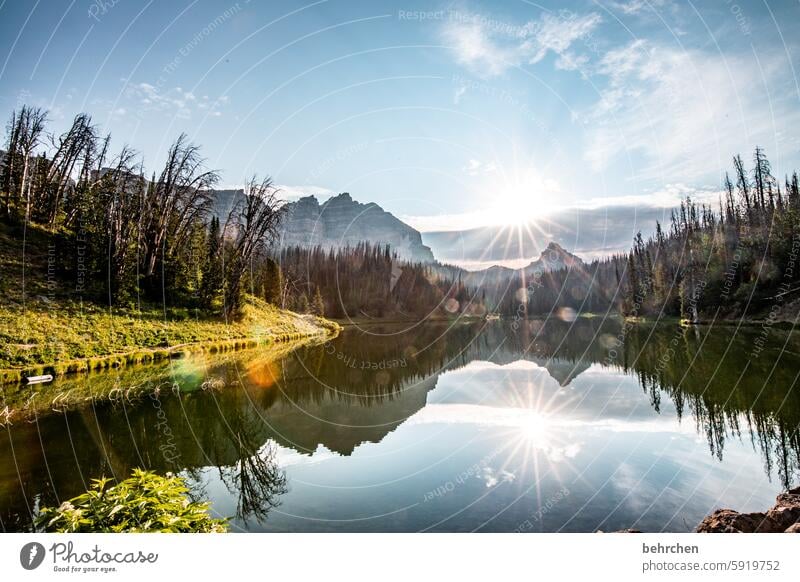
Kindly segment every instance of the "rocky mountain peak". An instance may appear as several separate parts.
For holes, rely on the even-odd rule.
[[[326,204],[347,204],[354,202],[351,196],[348,192],[344,192],[337,195],[331,198]]]
[[[583,265],[583,261],[575,255],[569,252],[556,242],[551,241],[541,253],[537,261],[532,262],[529,268],[537,266],[546,271],[558,270],[565,267],[575,267]]]
[[[353,200],[350,194],[345,192],[337,195],[320,204],[314,196],[308,196],[287,205],[287,213],[282,229],[281,244],[285,246],[321,246],[327,248],[336,248],[355,245],[365,241],[375,245],[390,245],[399,258],[407,260],[431,262],[434,258],[430,248],[424,245],[420,233],[374,203],[363,204]]]

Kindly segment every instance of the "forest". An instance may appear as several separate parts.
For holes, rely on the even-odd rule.
[[[148,177],[139,155],[126,145],[111,153],[111,135],[102,136],[89,115],[78,114],[67,131],[57,136],[47,132],[47,111],[25,105],[13,113],[7,125],[6,149],[0,170],[3,222],[6,229],[23,230],[22,235],[44,230],[52,239],[47,271],[69,284],[67,298],[93,301],[121,307],[140,307],[143,302],[192,307],[234,316],[242,306],[242,296],[252,279],[251,264],[275,238],[283,206],[270,179],[249,178],[245,186],[245,195],[222,221],[210,214],[214,185],[220,180],[217,172],[207,169],[199,147],[182,134],[169,147],[163,167]]]
[[[67,298],[126,308],[139,308],[146,304],[193,309],[195,313],[236,317],[247,294],[298,312],[335,317],[422,317],[437,313],[485,313],[463,285],[445,278],[431,265],[400,262],[388,246],[365,244],[335,250],[318,248],[278,248],[275,244],[285,208],[280,193],[269,178],[250,177],[233,207],[224,215],[215,214],[214,188],[221,176],[208,168],[199,147],[182,134],[169,147],[163,167],[148,176],[139,154],[126,145],[112,154],[110,135],[102,135],[88,114],[78,114],[67,131],[57,136],[47,131],[48,113],[40,108],[24,106],[10,117],[0,172],[1,224],[15,241],[37,233],[46,233],[51,241],[46,268],[67,285],[57,286]]]
[[[471,287],[462,283],[463,270],[445,264],[400,262],[389,246],[366,243],[337,249],[276,246],[285,203],[270,178],[248,178],[242,195],[226,215],[214,214],[214,189],[221,175],[207,168],[199,147],[182,134],[170,145],[163,166],[148,175],[139,154],[126,145],[112,153],[110,135],[102,135],[88,114],[77,114],[68,130],[58,136],[47,131],[48,113],[40,108],[24,106],[10,115],[0,173],[0,224],[17,239],[42,230],[54,241],[47,268],[67,284],[69,298],[122,307],[139,307],[144,303],[191,308],[198,312],[235,317],[246,293],[298,312],[337,317],[426,317],[435,314],[481,316],[491,313],[522,317],[559,312],[621,313],[627,316],[678,317],[693,321],[710,316],[775,316],[800,288],[800,274],[794,269],[800,244],[800,196],[797,172],[778,181],[762,148],[756,148],[749,171],[740,155],[733,157],[733,176],[726,174],[717,210],[687,198],[673,212],[667,228],[658,223],[651,237],[635,236],[630,252],[555,271],[518,272],[511,278]]]
[[[451,272],[435,264],[400,261],[388,245],[375,245],[365,242],[352,247],[334,249],[290,247],[278,250],[273,259],[280,266],[279,270],[287,280],[286,288],[289,292],[283,303],[290,308],[302,312],[307,309],[310,302],[312,312],[336,318],[365,318],[407,317],[421,319],[433,315],[460,314],[480,317],[487,313],[484,298],[479,290],[468,288]]]
[[[511,282],[490,289],[486,292],[502,314],[544,314],[564,307],[579,312],[618,312],[630,317],[677,317],[694,322],[711,317],[731,318],[743,316],[772,319],[777,317],[800,289],[800,272],[796,267],[800,243],[800,192],[797,172],[785,177],[781,187],[762,148],[755,148],[752,168],[748,171],[740,155],[733,157],[733,177],[726,173],[717,209],[687,198],[672,212],[668,229],[657,223],[654,234],[646,239],[638,232],[630,251],[574,268],[542,273],[532,277],[519,275]]]

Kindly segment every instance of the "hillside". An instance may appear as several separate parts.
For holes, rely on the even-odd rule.
[[[223,351],[253,345],[336,333],[339,326],[322,318],[283,310],[252,297],[247,298],[240,318],[232,320],[183,308],[171,308],[145,303],[139,308],[110,307],[81,298],[74,282],[54,270],[48,257],[53,256],[57,238],[45,231],[31,226],[25,231],[0,224],[0,346],[0,381],[19,381],[24,375],[40,373],[58,374],[113,367],[171,357],[182,351]]]

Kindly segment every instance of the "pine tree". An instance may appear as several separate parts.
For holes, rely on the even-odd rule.
[[[304,291],[300,296],[297,307],[297,311],[300,313],[310,313],[310,304],[307,295]]]
[[[265,276],[266,280],[264,286],[264,299],[268,302],[281,307],[283,284],[283,277],[281,267],[276,261],[271,258],[267,258],[265,266]]]
[[[317,287],[314,297],[312,305],[312,310],[315,315],[324,316],[325,314],[325,307],[324,303],[319,287]]]
[[[222,242],[219,219],[216,217],[212,217],[209,228],[209,232],[207,242],[207,251],[201,272],[200,301],[203,308],[210,309],[222,289],[223,281],[223,273],[221,261],[221,248]]]

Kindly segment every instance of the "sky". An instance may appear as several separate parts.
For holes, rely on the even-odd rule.
[[[686,2],[647,0],[532,2],[522,0],[446,2],[317,0],[313,2],[74,0],[0,1],[0,114],[4,119],[24,102],[49,109],[52,131],[62,132],[76,113],[87,112],[111,137],[116,150],[127,144],[138,150],[150,172],[158,167],[170,142],[183,132],[201,146],[209,167],[220,170],[224,186],[239,186],[250,174],[271,175],[289,197],[349,192],[356,200],[376,203],[423,231],[453,230],[527,221],[574,208],[669,207],[685,194],[713,202],[734,153],[749,159],[756,144],[764,147],[779,176],[800,166],[799,4],[797,0]]]

